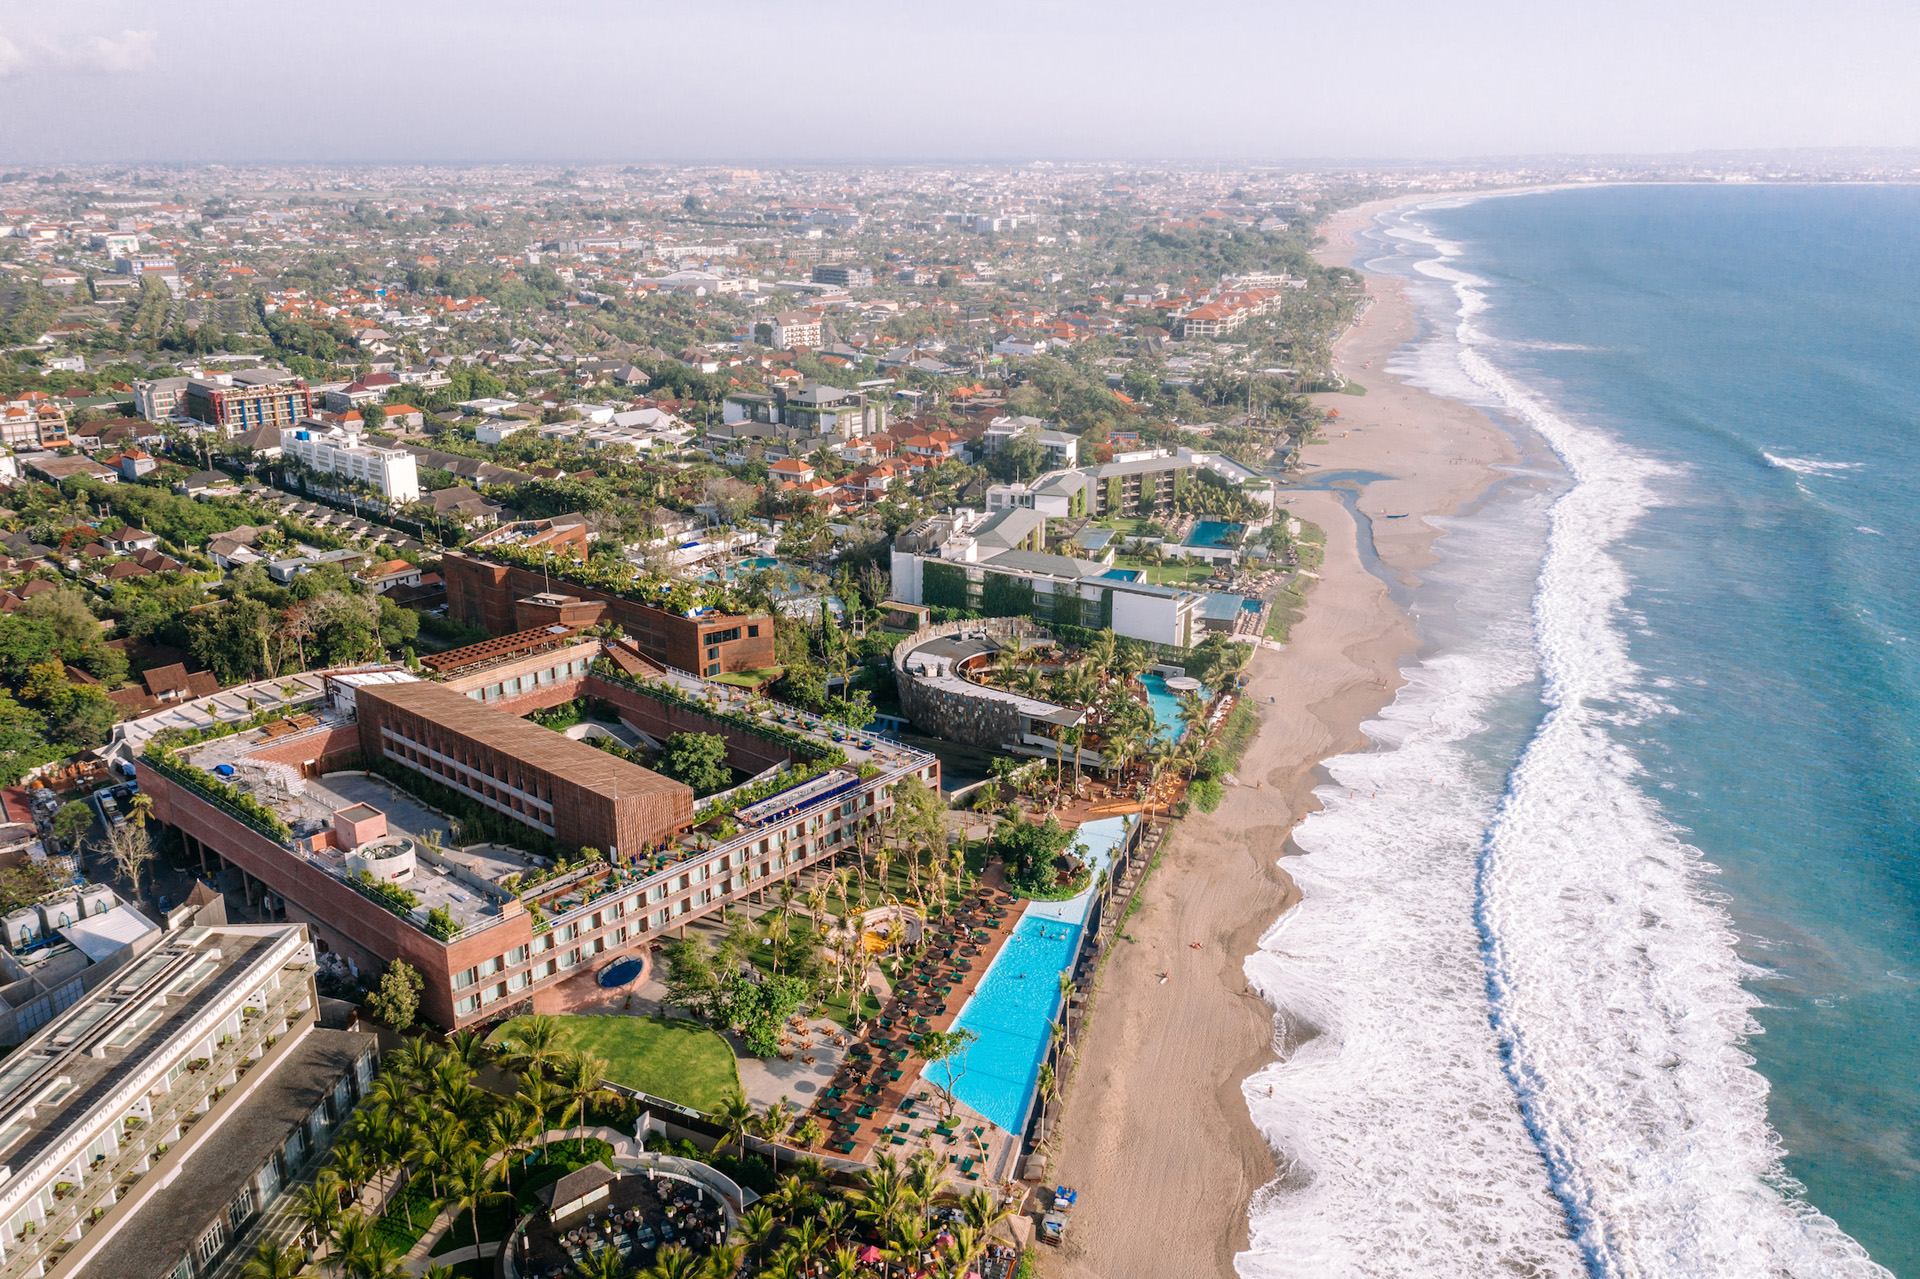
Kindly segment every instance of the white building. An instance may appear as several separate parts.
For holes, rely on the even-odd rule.
[[[227,1258],[250,1248],[274,1201],[302,1175],[370,1082],[377,1049],[374,1035],[319,1029],[314,950],[302,925],[183,927],[125,964],[8,1056],[0,1087],[0,1274],[208,1276]]]
[[[406,450],[365,444],[358,432],[335,427],[308,426],[281,430],[282,456],[296,460],[316,470],[371,484],[394,505],[418,500],[421,494],[414,456]]]

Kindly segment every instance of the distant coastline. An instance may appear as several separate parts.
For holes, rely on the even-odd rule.
[[[1278,861],[1294,825],[1315,808],[1322,761],[1369,745],[1360,727],[1390,701],[1402,681],[1400,667],[1420,646],[1413,624],[1361,560],[1356,524],[1334,492],[1308,490],[1282,494],[1288,509],[1328,531],[1326,560],[1284,651],[1260,650],[1251,664],[1250,698],[1263,712],[1262,728],[1218,812],[1183,820],[1128,925],[1131,941],[1108,960],[1082,1053],[1081,1078],[1069,1104],[1057,1174],[1083,1191],[1074,1240],[1045,1274],[1093,1278],[1233,1275],[1235,1256],[1249,1245],[1248,1206],[1276,1177],[1275,1156],[1248,1115],[1245,1079],[1273,1058],[1275,1015],[1249,988],[1241,963],[1280,916],[1300,905],[1300,892]],[[1439,531],[1426,517],[1450,515],[1475,499],[1515,455],[1505,433],[1469,406],[1420,390],[1385,370],[1389,357],[1420,332],[1411,302],[1398,280],[1368,276],[1372,304],[1335,345],[1343,370],[1366,369],[1364,397],[1329,392],[1314,399],[1340,416],[1302,455],[1304,471],[1373,470],[1391,477],[1366,486],[1358,505],[1369,517],[1420,516],[1374,525],[1380,563],[1396,574],[1416,574],[1432,560]],[[1340,212],[1323,229],[1322,262],[1348,265],[1360,250],[1356,235],[1388,207],[1437,198],[1429,193],[1377,201]]]

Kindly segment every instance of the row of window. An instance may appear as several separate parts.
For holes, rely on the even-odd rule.
[[[487,702],[508,698],[568,679],[585,676],[591,662],[586,656],[570,661],[470,690],[467,695],[470,699]]]

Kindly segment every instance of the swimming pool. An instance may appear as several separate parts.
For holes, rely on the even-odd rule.
[[[618,960],[605,968],[598,974],[597,983],[603,988],[612,989],[629,984],[644,970],[644,964],[640,959],[628,957]]]
[[[1200,547],[1225,547],[1231,545],[1228,539],[1233,533],[1244,533],[1245,524],[1203,520],[1197,522],[1182,543],[1187,546]]]
[[[1040,1068],[1050,1046],[1050,1025],[1062,1007],[1058,979],[1073,963],[1093,898],[1093,887],[1062,902],[1030,902],[1015,930],[984,975],[979,987],[963,1006],[954,1025],[980,1036],[966,1051],[954,1092],[958,1099],[1001,1128],[1016,1133],[1024,1129]],[[1128,819],[1116,816],[1082,824],[1076,832],[1097,872],[1110,862],[1112,851],[1125,835]],[[931,1067],[929,1074],[947,1069],[944,1063]]]
[[[1166,687],[1165,677],[1157,671],[1143,672],[1140,678],[1156,722],[1156,737],[1165,740],[1178,740],[1184,731],[1179,718],[1180,698]]]

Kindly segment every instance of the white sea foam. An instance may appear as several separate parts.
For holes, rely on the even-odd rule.
[[[1807,475],[1837,473],[1861,468],[1864,464],[1857,462],[1840,462],[1779,456],[1763,451],[1762,456],[1771,467],[1790,470]]]
[[[1457,300],[1457,368],[1547,440],[1575,482],[1554,504],[1528,628],[1492,625],[1485,636],[1423,664],[1369,733],[1381,749],[1332,761],[1326,808],[1296,832],[1306,856],[1289,862],[1305,898],[1264,937],[1247,974],[1276,1007],[1283,1045],[1310,1028],[1320,1033],[1246,1083],[1249,1107],[1287,1166],[1251,1208],[1252,1245],[1238,1265],[1244,1275],[1596,1274],[1610,1276],[1886,1275],[1851,1238],[1797,1197],[1766,1114],[1766,1084],[1740,1046],[1757,1029],[1725,909],[1703,883],[1712,871],[1637,786],[1637,764],[1608,731],[1665,710],[1642,686],[1622,633],[1627,576],[1608,550],[1652,502],[1656,467],[1603,432],[1565,420],[1487,361],[1475,319],[1486,309],[1486,284],[1455,268],[1458,248],[1405,224],[1396,233],[1433,251],[1417,269],[1451,286]],[[1548,711],[1506,784],[1475,777],[1468,743],[1490,708],[1527,679],[1537,659]]]

